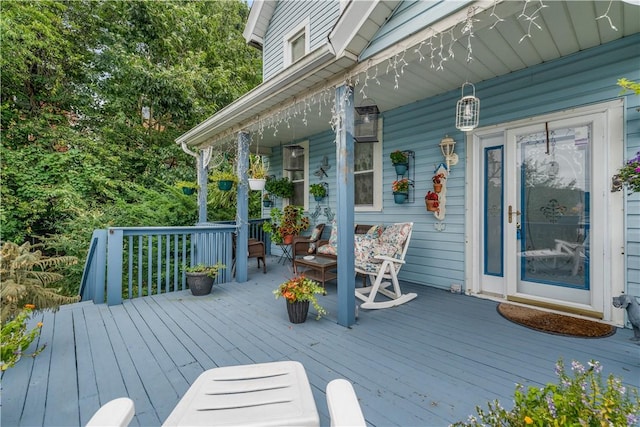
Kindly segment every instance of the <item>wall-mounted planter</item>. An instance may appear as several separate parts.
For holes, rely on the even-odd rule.
[[[408,193],[400,192],[394,192],[393,194],[394,198],[394,202],[397,204],[403,204],[405,203],[407,198],[408,198]]]
[[[408,167],[408,163],[397,163],[399,164],[394,164],[395,170],[397,175],[402,175],[406,174]]]
[[[433,183],[433,192],[429,191],[425,197],[426,210],[434,213],[435,218],[441,221],[444,220],[446,211],[446,184],[449,172],[446,166],[442,163],[434,170],[434,175],[432,179]]]

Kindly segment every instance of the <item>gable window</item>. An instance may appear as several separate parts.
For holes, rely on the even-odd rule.
[[[354,160],[354,188],[355,198],[354,202],[356,211],[379,211],[382,207],[382,132],[382,120],[378,121],[378,143],[355,143]]]
[[[284,66],[286,67],[298,61],[308,53],[310,49],[309,46],[310,43],[309,38],[309,19],[307,18],[304,22],[297,26],[284,37]]]

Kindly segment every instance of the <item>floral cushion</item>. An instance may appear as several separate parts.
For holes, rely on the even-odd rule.
[[[314,242],[318,240],[321,236],[321,232],[323,228],[323,225],[317,225],[313,230],[309,238],[310,243],[311,242]]]
[[[379,263],[381,261],[374,258],[375,249],[378,244],[378,239],[368,234],[364,234],[360,235],[355,235],[354,242],[354,246],[355,264],[357,265],[362,264],[368,262],[374,262]]]
[[[383,232],[384,228],[382,225],[378,224],[377,225],[373,225],[367,232],[366,234],[372,236],[376,238],[379,238]]]
[[[411,223],[397,223],[389,226],[385,229],[379,239],[383,242],[392,244],[397,247],[401,248],[408,236],[411,229]]]
[[[333,220],[331,224],[331,231],[329,241],[329,245],[336,246],[337,246],[337,224],[335,220]]]
[[[319,254],[332,255],[337,256],[337,245],[333,245],[329,243],[321,246],[317,248],[316,253]]]

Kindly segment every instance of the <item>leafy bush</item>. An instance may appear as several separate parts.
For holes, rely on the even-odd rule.
[[[542,388],[530,387],[525,393],[523,385],[518,384],[515,392],[513,409],[507,410],[496,400],[488,404],[489,411],[484,410],[479,406],[475,407],[479,418],[470,415],[466,422],[458,422],[453,426],[523,426],[527,425],[538,426],[635,426],[640,420],[640,400],[636,389],[627,390],[620,379],[610,375],[603,384],[601,363],[591,360],[586,367],[574,360],[571,365],[573,377],[566,373],[563,362],[561,358],[556,365],[556,374],[559,378],[559,384],[549,383]]]
[[[35,305],[27,304],[17,316],[10,321],[3,323],[0,338],[0,354],[1,358],[0,363],[0,371],[4,371],[14,366],[21,358],[30,345],[40,334],[40,328],[44,325],[40,322],[37,323],[36,327],[27,332],[26,323]],[[30,355],[34,357],[42,351],[45,346],[43,345]]]

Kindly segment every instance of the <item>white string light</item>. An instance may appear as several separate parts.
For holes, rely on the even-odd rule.
[[[386,63],[386,69],[381,70],[385,74],[393,76],[395,90],[399,89],[405,68],[411,65],[405,59],[408,48],[418,55],[418,63],[426,62],[427,54],[429,59],[428,68],[443,71],[448,60],[454,58],[454,47],[462,35],[466,37],[465,49],[467,52],[466,63],[472,62],[473,55],[474,22],[480,22],[475,18],[478,7],[468,7],[465,20],[443,32],[438,32],[432,28],[426,29],[430,33],[426,38],[380,62],[374,62],[370,59],[365,67],[352,75],[347,75],[342,83],[350,87],[359,87],[358,92],[363,99],[368,97],[372,81],[380,86],[380,64]],[[335,92],[335,80],[334,83],[325,82],[323,86],[302,99],[295,99],[265,117],[261,117],[240,127],[236,126],[219,135],[213,142],[222,146],[227,139],[233,145],[237,133],[242,129],[257,133],[261,139],[267,129],[272,131],[275,138],[278,134],[278,129],[285,124],[290,129],[292,120],[299,120],[305,126],[309,126],[309,115],[313,113],[313,108],[318,107],[318,117],[322,117],[323,108],[331,104],[329,124],[334,132],[342,131],[342,125],[339,118],[344,112],[342,106],[340,111],[336,111]],[[547,7],[543,0],[525,0],[522,10],[517,19],[528,22],[527,33],[520,38],[519,44],[525,39],[534,37],[531,32],[534,26],[540,30],[541,10]],[[498,6],[501,0],[494,0],[489,17],[495,20],[489,29],[493,30],[497,25],[505,20],[498,15]],[[610,0],[608,7],[604,14],[595,19],[607,19],[612,30],[617,31],[609,15],[613,0]],[[351,96],[351,88],[344,92],[344,97]],[[347,99],[342,99],[339,105],[348,104]],[[458,31],[460,37],[455,37]]]
[[[618,30],[613,24],[611,18],[608,16],[613,0],[610,0],[609,4],[605,13],[602,15],[596,18],[596,20],[600,20],[601,19],[606,18],[611,28],[612,29],[617,32]]]

